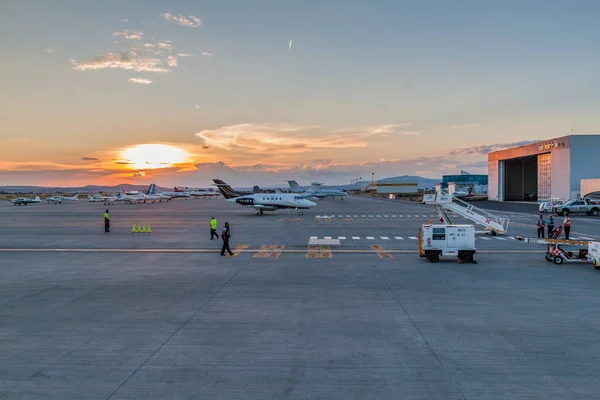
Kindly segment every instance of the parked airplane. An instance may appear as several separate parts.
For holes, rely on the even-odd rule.
[[[34,204],[41,203],[41,200],[39,196],[34,197],[36,198],[26,198],[22,197],[11,200],[10,200],[15,206],[19,205],[23,205],[25,206],[29,204]]]
[[[262,193],[241,195],[234,190],[226,183],[219,179],[213,179],[221,194],[225,197],[226,201],[254,208],[260,216],[265,211],[274,211],[280,209],[291,209],[300,210],[309,209],[317,205],[313,202],[301,195],[277,193],[272,194]],[[303,215],[303,211],[300,211],[299,215]]]
[[[473,186],[470,186],[468,190],[466,192],[464,191],[456,191],[452,193],[452,196],[455,198],[461,198],[470,197],[473,195],[472,190],[473,190]]]
[[[213,189],[206,190],[208,189],[193,189],[186,187],[182,188],[178,187],[174,187],[174,192],[179,193],[186,193],[193,197],[215,197],[220,195],[220,193],[215,191],[213,191]]]
[[[158,193],[156,190],[156,186],[155,184],[151,184],[146,192],[146,196],[147,196],[149,200],[157,200],[160,202],[164,201],[163,200],[167,201],[171,200],[172,196],[169,195],[164,193]]]
[[[189,193],[185,192],[177,191],[157,192],[156,192],[154,183],[150,186],[154,186],[153,189],[153,193],[156,194],[160,195],[167,196],[170,198],[190,198],[191,196]]]
[[[52,203],[55,204],[65,202],[78,201],[78,194],[75,194],[75,195],[71,197],[59,196],[53,196],[46,199],[46,200],[48,204]]]
[[[336,189],[329,189],[321,188],[321,183],[313,182],[310,188],[306,190],[299,186],[295,180],[286,181],[290,187],[290,191],[296,193],[308,193],[313,192],[315,197],[321,199],[327,197],[342,197],[348,196],[348,193],[342,190]]]
[[[91,202],[97,202],[102,203],[106,205],[110,204],[114,204],[117,199],[115,196],[104,196],[98,195],[96,196],[92,195],[88,195],[88,201]]]

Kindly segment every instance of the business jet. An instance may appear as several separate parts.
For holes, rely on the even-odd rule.
[[[53,196],[46,199],[47,203],[59,204],[65,202],[79,201],[78,200],[78,194],[75,194],[75,195],[71,197],[59,196]]]
[[[29,204],[34,204],[41,203],[41,200],[39,196],[34,197],[36,198],[28,198],[22,197],[11,200],[10,200],[15,206],[19,205],[23,205],[25,206]]]
[[[263,215],[264,211],[273,211],[283,209],[305,210],[316,206],[316,203],[309,200],[302,195],[277,193],[261,193],[241,195],[234,190],[227,184],[221,180],[217,179],[213,179],[217,187],[227,202],[235,203],[254,208],[258,215]],[[303,215],[302,211],[298,214]]]
[[[338,197],[342,198],[348,196],[348,193],[342,190],[336,189],[327,189],[321,188],[322,183],[317,182],[313,182],[310,188],[306,190],[299,186],[295,180],[287,181],[291,192],[296,193],[307,193],[314,192],[314,197],[321,199],[327,197],[331,197],[333,198]]]
[[[452,193],[452,195],[454,198],[458,198],[460,199],[473,196],[472,189],[473,191],[473,186],[470,186],[468,190],[469,191],[456,191]]]
[[[199,198],[197,197],[205,198],[209,198],[218,196],[221,194],[218,192],[216,192],[212,189],[206,190],[208,189],[193,189],[186,187],[183,188],[179,187],[174,187],[174,192],[177,193],[186,193],[190,195],[192,197]]]
[[[146,196],[148,200],[150,200],[162,202],[163,200],[168,201],[173,197],[165,193],[160,193],[156,191],[156,185],[154,184],[150,184],[150,185],[146,192]]]

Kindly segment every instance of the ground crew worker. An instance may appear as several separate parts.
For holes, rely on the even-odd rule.
[[[109,210],[107,209],[104,214],[104,222],[105,232],[110,232],[110,225]]]
[[[221,256],[225,256],[225,251],[229,251],[228,252],[230,256],[234,255],[234,253],[230,250],[229,245],[229,240],[231,236],[231,232],[230,230],[229,223],[225,221],[225,225],[222,230],[222,234],[221,237],[223,241],[223,245],[221,251]]]
[[[218,240],[219,236],[217,232],[216,233],[217,225],[217,221],[215,217],[214,216],[211,218],[210,225],[211,236],[210,240],[214,240],[214,236],[218,237],[217,238]]]
[[[570,218],[568,213],[565,213],[565,217],[563,221],[563,225],[565,233],[565,237],[568,241],[569,239],[570,230],[571,224],[571,218]]]
[[[545,226],[544,220],[542,215],[540,215],[540,217],[537,221],[538,238],[544,238],[544,224]]]
[[[554,226],[554,222],[553,217],[554,216],[550,215],[547,222],[548,238],[553,238]]]

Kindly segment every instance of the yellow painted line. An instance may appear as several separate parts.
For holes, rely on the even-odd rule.
[[[216,253],[221,251],[218,249],[123,249],[119,249],[109,248],[105,249],[61,248],[0,248],[0,252],[8,253],[29,252],[63,252],[86,253]],[[477,250],[477,254],[482,253],[533,253],[544,254],[545,250],[518,250],[495,249],[491,250]],[[370,249],[343,249],[337,250],[333,249],[328,251],[332,253],[377,253],[378,251]],[[418,249],[400,249],[396,250],[388,249],[384,252],[391,253],[418,253]],[[305,253],[310,250],[304,249],[281,249],[274,252],[285,253]],[[240,250],[240,253],[266,253],[270,251],[250,249],[248,250]]]

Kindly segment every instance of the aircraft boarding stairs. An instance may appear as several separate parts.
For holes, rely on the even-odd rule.
[[[483,226],[495,236],[499,234],[506,234],[508,229],[509,222],[509,218],[499,217],[462,200],[458,199],[447,193],[441,191],[434,194],[425,194],[423,198],[423,203],[436,205],[438,212],[446,224],[451,224],[450,220],[448,216],[448,211],[451,211],[478,224]]]

